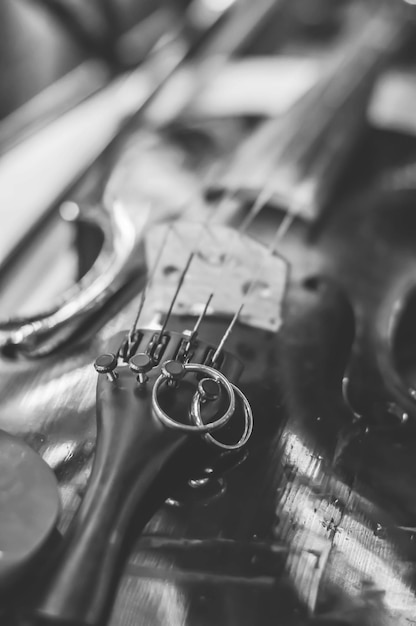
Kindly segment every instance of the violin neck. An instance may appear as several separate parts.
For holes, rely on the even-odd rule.
[[[403,41],[407,30],[405,21],[387,12],[383,11],[373,17],[368,17],[362,28],[348,39],[317,83],[283,115],[265,122],[239,148],[225,172],[212,186],[217,190],[239,194],[246,200],[252,202],[262,193],[269,199],[268,203],[298,216],[308,222],[315,222],[327,205],[334,187],[349,155],[356,144],[366,120],[367,107],[374,84],[380,70],[396,51]]]

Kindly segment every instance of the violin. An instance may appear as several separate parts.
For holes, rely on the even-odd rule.
[[[414,307],[413,187],[390,180],[345,204],[328,204],[346,144],[361,131],[367,93],[381,64],[403,39],[404,24],[387,13],[370,20],[343,60],[343,75],[337,65],[283,119],[269,122],[237,149],[229,169],[209,187],[208,198],[198,195],[196,160],[189,137],[193,127],[155,132],[140,129],[131,135],[110,176],[103,196],[119,229],[118,253],[125,232],[136,255],[131,267],[142,269],[127,293],[99,295],[107,319],[99,331],[41,357],[5,359],[0,363],[4,398],[0,424],[24,434],[54,468],[59,480],[65,513],[59,526],[63,536],[38,573],[32,573],[23,604],[10,599],[10,613],[20,623],[89,625],[146,623],[153,624],[408,624],[416,621],[412,491],[415,401],[411,350],[403,350]],[[188,166],[189,195],[183,209],[159,210],[145,229],[132,231],[133,218],[141,222],[148,206],[136,192],[135,164],[143,158],[150,139],[151,150]],[[14,333],[14,349],[24,346],[27,335]],[[311,131],[304,136],[307,112]]]

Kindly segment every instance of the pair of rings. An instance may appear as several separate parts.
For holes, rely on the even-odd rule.
[[[162,368],[162,372],[155,382],[152,393],[152,406],[154,414],[166,427],[188,433],[196,433],[202,435],[207,442],[225,450],[238,450],[246,444],[251,435],[253,428],[253,417],[251,408],[247,399],[240,389],[233,384],[219,371],[206,365],[194,363],[181,364],[177,362],[171,362],[178,368],[178,378],[188,373],[202,374],[208,379],[214,380],[226,393],[228,400],[226,411],[211,422],[204,424],[201,414],[201,406],[204,399],[202,390],[199,385],[193,397],[190,410],[190,414],[193,424],[184,424],[173,419],[162,409],[159,403],[158,396],[161,385],[172,379],[167,367],[168,363]],[[244,416],[245,420],[243,434],[235,444],[229,444],[223,443],[214,438],[211,433],[227,425],[235,411],[236,405],[236,394],[244,406]]]

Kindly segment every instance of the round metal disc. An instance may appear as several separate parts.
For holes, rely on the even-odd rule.
[[[54,529],[60,509],[60,498],[56,479],[52,471],[39,455],[21,440],[0,430],[0,585],[7,584],[18,575],[36,553]]]

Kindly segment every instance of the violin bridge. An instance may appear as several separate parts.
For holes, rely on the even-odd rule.
[[[272,254],[255,240],[223,225],[203,225],[199,223],[181,222],[174,226],[158,225],[149,231],[145,240],[146,265],[150,268],[155,266],[158,244],[169,229],[165,247],[152,278],[152,285],[147,295],[142,319],[149,323],[166,315],[175,293],[179,278],[191,254],[194,255],[175,303],[175,316],[199,316],[209,300],[206,316],[233,317],[236,311],[243,305],[239,320],[246,325],[274,332],[279,329],[282,319],[282,304],[284,299],[288,272],[288,262],[276,253]]]

